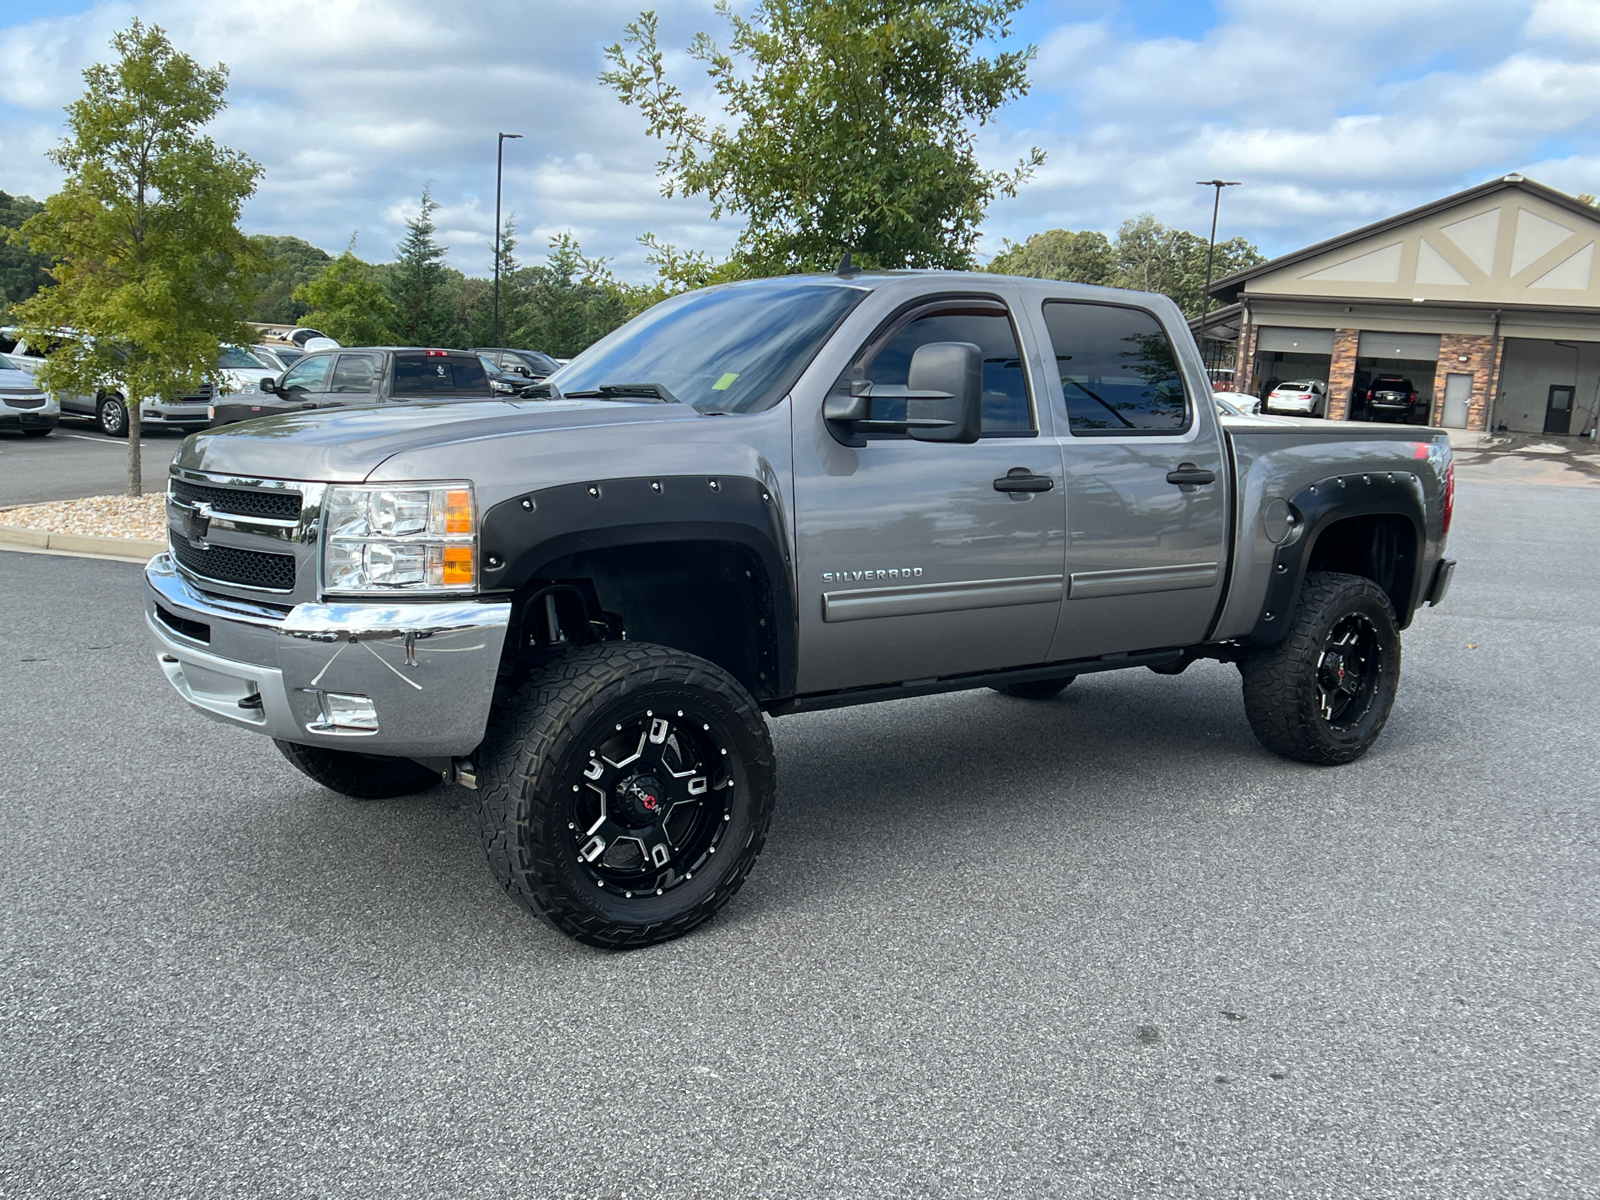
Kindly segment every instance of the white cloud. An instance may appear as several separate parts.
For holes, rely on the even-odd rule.
[[[1197,230],[1209,223],[1210,193],[1192,182],[1220,174],[1247,183],[1224,197],[1222,234],[1244,233],[1270,251],[1286,251],[1515,168],[1562,187],[1599,191],[1600,141],[1590,131],[1600,110],[1600,3],[1577,0],[1221,0],[1221,21],[1201,37],[1137,37],[1113,7],[1102,20],[1078,17],[1042,33],[1032,96],[980,133],[984,161],[1004,169],[1035,143],[1051,157],[1019,197],[992,206],[985,247],[1056,225],[1110,230],[1140,210]],[[357,231],[363,256],[387,257],[427,182],[442,205],[438,220],[455,266],[486,272],[493,224],[495,131],[524,133],[506,146],[505,209],[517,213],[521,254],[533,258],[549,236],[566,230],[635,278],[647,271],[634,238],[646,230],[682,245],[723,252],[738,233],[735,221],[712,222],[704,201],[662,198],[654,170],[661,146],[643,135],[643,121],[597,82],[604,45],[616,39],[644,0],[491,0],[447,7],[425,0],[149,0],[136,10],[201,60],[230,65],[230,106],[216,132],[267,167],[245,219],[252,231],[299,234],[335,252]],[[136,11],[116,0],[77,15],[13,23],[0,40],[0,188],[46,195],[58,178],[42,154],[60,135],[60,108],[80,92],[82,67],[108,56],[108,40]],[[681,48],[696,29],[722,30],[708,0],[677,0],[662,7],[662,44]],[[700,80],[694,64],[673,53],[667,61],[681,84]],[[715,111],[704,84],[688,89],[696,107]]]

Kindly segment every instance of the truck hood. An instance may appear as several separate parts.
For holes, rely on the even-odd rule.
[[[352,408],[301,411],[258,419],[188,437],[174,461],[178,467],[219,474],[258,478],[334,482],[361,482],[385,460],[398,453],[484,438],[595,426],[664,423],[702,419],[698,411],[687,405],[588,400],[507,400],[412,402]]]

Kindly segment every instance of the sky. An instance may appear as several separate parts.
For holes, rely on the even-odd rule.
[[[979,257],[1047,228],[1116,230],[1121,221],[1147,211],[1165,223],[1208,233],[1212,191],[1193,182],[1218,176],[1243,182],[1224,194],[1219,238],[1243,235],[1274,256],[1515,170],[1568,192],[1600,191],[1600,0],[1032,0],[1016,17],[1013,41],[1038,47],[1030,91],[979,132],[984,165],[1004,169],[1037,145],[1048,160],[1017,196],[991,205]],[[109,37],[136,16],[162,26],[181,50],[231,70],[230,105],[212,133],[265,166],[263,182],[243,213],[247,232],[297,235],[336,254],[352,239],[363,259],[388,260],[427,183],[442,207],[436,218],[452,264],[472,275],[491,271],[497,131],[522,133],[505,147],[504,202],[519,224],[519,258],[534,258],[550,237],[568,231],[627,280],[648,276],[638,235],[720,254],[738,237],[737,218],[713,221],[702,199],[664,198],[654,169],[661,147],[645,135],[642,119],[599,83],[604,46],[616,40],[645,0],[434,0],[108,0],[8,0],[0,10],[0,191],[44,197],[60,180],[44,152],[63,135],[62,108],[81,92],[83,68],[110,58]],[[716,112],[699,68],[680,51],[700,29],[726,42],[726,26],[709,1],[656,0],[669,70],[697,107]]]

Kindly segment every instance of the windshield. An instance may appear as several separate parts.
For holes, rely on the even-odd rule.
[[[594,345],[548,379],[564,396],[603,395],[602,389],[619,389],[617,400],[677,399],[704,411],[756,412],[781,398],[844,316],[867,294],[867,289],[827,280],[795,277],[745,282],[686,293],[660,303]],[[655,385],[654,394],[638,385]]]
[[[218,368],[229,370],[273,370],[271,366],[253,353],[240,347],[224,347],[219,358]]]
[[[11,360],[3,355],[0,355],[0,370],[20,370],[20,368]]]

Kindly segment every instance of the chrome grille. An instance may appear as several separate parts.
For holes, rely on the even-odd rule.
[[[205,473],[174,465],[170,470],[167,501],[168,539],[175,565],[199,587],[211,593],[259,600],[269,591],[277,602],[293,604],[317,600],[320,571],[318,539],[324,484]]]

